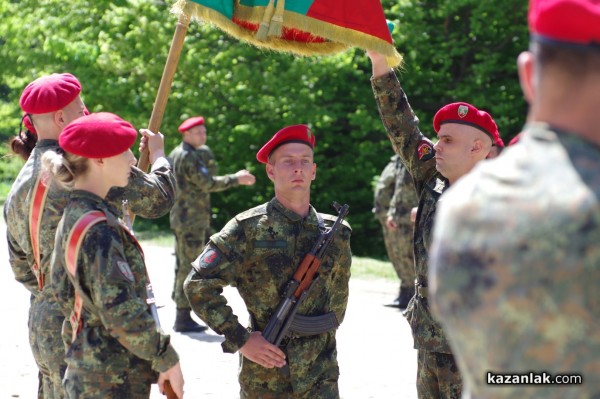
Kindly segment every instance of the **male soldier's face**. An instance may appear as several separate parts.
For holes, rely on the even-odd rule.
[[[85,106],[79,95],[75,99],[61,110],[59,112],[62,114],[60,115],[61,119],[62,127],[67,125],[74,120],[84,115]]]
[[[447,123],[442,125],[438,133],[438,142],[434,145],[436,164],[436,169],[452,183],[469,171],[479,159],[477,154],[476,141],[477,139],[481,140],[483,133],[479,130],[473,127],[461,124],[451,123]],[[489,151],[480,157],[482,160]]]
[[[271,153],[267,167],[267,174],[270,180],[274,181],[275,190],[281,193],[304,192],[309,192],[311,183],[316,178],[316,165],[313,160],[313,150],[307,145],[300,143],[289,143],[281,146]]]
[[[195,148],[198,148],[206,143],[207,136],[206,135],[206,128],[203,124],[198,126],[195,126],[189,129],[185,132],[186,140],[189,144]]]

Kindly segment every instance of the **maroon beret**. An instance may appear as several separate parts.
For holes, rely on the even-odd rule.
[[[307,125],[299,124],[285,127],[277,132],[258,152],[256,156],[258,161],[265,164],[268,163],[268,157],[275,149],[284,144],[293,142],[305,144],[314,149],[315,141],[315,136]]]
[[[182,133],[188,130],[193,127],[201,125],[204,125],[204,119],[201,115],[196,117],[192,117],[187,119],[179,126],[178,130]]]
[[[28,113],[24,113],[22,118],[23,124],[29,132],[33,134],[37,134],[37,132],[31,121],[31,120],[27,114]]]
[[[487,112],[478,110],[477,108],[470,104],[463,102],[458,102],[449,104],[443,107],[435,114],[433,124],[436,133],[439,133],[442,124],[449,123],[463,124],[477,128],[489,136],[494,144],[499,138],[499,134],[497,126],[493,119]]]
[[[528,19],[530,32],[535,40],[545,42],[564,43],[587,46],[593,44],[600,45],[600,1],[596,0],[530,0]]]
[[[106,158],[118,155],[128,150],[135,143],[137,136],[137,132],[132,125],[115,114],[104,112],[92,113],[86,116],[82,116],[69,123],[62,131],[59,136],[59,145],[66,151],[70,153],[88,158]]]
[[[73,75],[66,73],[60,74],[56,74],[40,77],[27,85],[22,94],[19,102],[23,111],[30,114],[41,114],[58,111],[62,109],[74,100],[81,93],[81,86],[79,81]]]

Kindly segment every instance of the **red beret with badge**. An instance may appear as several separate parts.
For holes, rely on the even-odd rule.
[[[73,154],[92,159],[107,158],[118,155],[128,150],[135,143],[137,136],[137,132],[131,124],[114,114],[106,112],[91,113],[91,114],[77,118],[66,126],[59,135],[59,145],[66,151]]]
[[[196,117],[192,117],[187,119],[179,126],[178,130],[182,133],[196,126],[204,125],[205,122],[203,117],[202,116],[198,116]]]
[[[22,93],[19,103],[23,111],[29,114],[43,114],[58,111],[64,108],[79,96],[81,89],[80,83],[76,77],[68,73],[56,74],[41,77],[28,84]]]
[[[579,47],[591,47],[600,48],[600,1],[596,0],[530,0],[528,17],[529,29],[534,40],[547,43],[575,45]]]
[[[281,145],[289,143],[300,143],[308,145],[310,148],[314,149],[315,143],[315,136],[307,125],[301,124],[285,127],[278,131],[258,152],[256,156],[258,161],[265,164],[268,163],[268,159],[270,154]]]
[[[435,114],[433,124],[436,133],[438,133],[442,125],[448,123],[462,124],[474,127],[480,130],[489,136],[494,144],[496,143],[499,138],[499,134],[497,126],[495,122],[487,112],[479,110],[472,105],[464,102],[458,102],[449,104],[443,107]]]

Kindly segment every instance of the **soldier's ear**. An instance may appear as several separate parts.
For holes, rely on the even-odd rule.
[[[316,163],[313,163],[313,170],[311,178],[311,180],[315,180],[316,178],[316,171],[317,167]]]
[[[517,62],[518,74],[521,87],[526,101],[531,104],[534,98],[535,93],[534,78],[534,70],[535,58],[532,52],[527,51],[523,51],[518,57]]]
[[[271,163],[267,163],[266,166],[266,171],[268,178],[272,181],[274,181],[274,167]]]

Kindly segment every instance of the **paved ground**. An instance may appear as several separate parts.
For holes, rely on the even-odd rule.
[[[381,306],[397,294],[397,283],[381,280],[352,279],[349,304],[346,317],[338,332],[338,359],[341,373],[340,380],[341,397],[346,399],[391,398],[401,398],[412,399],[417,397],[415,385],[416,373],[416,352],[412,347],[412,338],[408,324],[398,310]],[[238,398],[237,368],[238,356],[222,353],[220,344],[223,339],[211,331],[204,334],[185,335],[173,333],[171,328],[175,314],[174,304],[170,299],[174,260],[170,249],[158,247],[145,247],[146,258],[149,263],[149,272],[154,285],[158,303],[164,305],[159,311],[163,328],[172,335],[173,342],[180,355],[186,383],[185,394],[187,398]],[[3,312],[3,327],[0,331],[0,399],[9,398],[35,399],[37,387],[37,370],[28,344],[27,315],[29,303],[28,292],[14,280],[8,261],[6,245],[3,241],[0,247],[0,301]],[[226,290],[227,298],[242,321],[248,319],[242,302],[235,290]],[[151,399],[163,398],[154,384]],[[4,226],[0,226],[0,236],[5,237]]]

